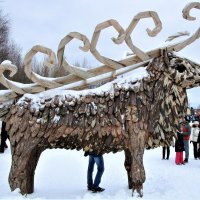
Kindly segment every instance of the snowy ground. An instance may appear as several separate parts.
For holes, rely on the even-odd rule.
[[[101,186],[107,189],[102,193],[95,194],[86,190],[86,177],[88,157],[84,157],[82,151],[51,150],[47,150],[43,152],[38,163],[35,174],[35,192],[27,197],[21,195],[18,190],[10,192],[8,181],[8,177],[11,161],[10,148],[8,148],[4,154],[0,154],[0,199],[18,200],[27,199],[39,200],[50,199],[131,199],[138,199],[136,193],[132,198],[131,191],[127,187],[127,179],[126,172],[123,165],[124,159],[124,154],[121,152],[114,154],[111,153],[104,156],[105,166],[105,171],[102,180]],[[144,157],[144,164],[146,172],[146,180],[144,184],[144,200],[149,199],[155,200],[162,199],[166,200],[170,199],[195,200],[199,199],[200,162],[200,160],[194,160],[192,152],[192,145],[190,145],[190,159],[188,165],[176,166],[174,160],[175,154],[173,146],[171,149],[170,160],[161,160],[161,153],[162,149],[158,148],[153,150],[146,150]]]

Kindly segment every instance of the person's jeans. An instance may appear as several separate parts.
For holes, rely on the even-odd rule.
[[[184,144],[185,152],[185,159],[188,159],[189,157],[189,140],[183,140]]]
[[[101,181],[101,178],[103,174],[104,170],[104,162],[103,157],[102,155],[98,156],[89,155],[89,162],[87,174],[87,181],[88,187],[90,187],[97,188],[99,185]],[[94,180],[94,181],[93,183],[93,178],[92,174],[93,175],[94,166],[95,162],[97,166],[97,172],[96,176]]]

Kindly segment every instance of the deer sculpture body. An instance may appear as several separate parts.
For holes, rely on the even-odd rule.
[[[4,118],[10,138],[12,157],[12,164],[9,176],[9,181],[12,192],[15,188],[20,188],[22,194],[31,194],[34,190],[34,174],[40,155],[45,149],[54,148],[74,149],[79,150],[87,148],[94,152],[103,154],[112,152],[125,151],[125,160],[124,164],[127,171],[129,189],[136,190],[141,197],[143,194],[143,184],[145,180],[145,170],[143,164],[143,156],[145,148],[152,148],[172,144],[177,131],[179,119],[181,118],[188,105],[186,90],[200,85],[200,66],[190,60],[176,56],[172,51],[178,51],[198,38],[200,34],[199,28],[195,34],[185,41],[161,50],[160,49],[145,53],[133,45],[130,36],[131,32],[135,26],[135,19],[125,31],[122,28],[116,21],[110,20],[97,26],[95,33],[90,44],[88,39],[82,35],[77,33],[71,33],[64,38],[59,45],[58,54],[59,64],[64,66],[71,74],[66,77],[60,77],[56,79],[43,79],[30,70],[30,64],[32,56],[36,54],[38,47],[41,52],[48,54],[53,61],[54,55],[52,51],[46,48],[39,46],[35,46],[27,55],[24,62],[27,68],[25,70],[27,74],[37,84],[24,84],[22,88],[5,78],[3,75],[4,70],[8,69],[15,73],[15,66],[2,64],[0,70],[1,74],[0,79],[5,86],[13,91],[6,91],[4,95],[0,94],[1,107],[0,108],[0,116]],[[134,64],[140,62],[136,67],[141,66],[146,68],[147,75],[139,80],[126,81],[119,83],[116,81],[106,84],[107,88],[100,92],[93,89],[81,93],[77,91],[66,90],[74,87],[72,79],[76,82],[84,79],[88,81],[95,75],[99,75],[102,68],[86,71],[70,65],[63,58],[64,44],[68,43],[73,37],[84,41],[83,51],[89,48],[95,57],[105,64],[104,68],[106,73],[111,71],[113,79],[121,68],[128,69],[130,62]],[[125,61],[117,62],[101,56],[95,47],[102,27],[107,27],[111,25],[117,30],[119,34],[118,38],[113,38],[113,41],[118,44],[125,41],[136,55]],[[161,23],[155,12],[146,12],[136,16],[137,20],[141,17],[152,17],[157,27],[152,31],[148,30],[149,35],[155,35],[161,28]],[[185,17],[190,19],[189,12],[190,8],[200,8],[200,4],[198,2],[187,5],[183,12]],[[54,89],[54,95],[49,95],[48,91],[43,91],[47,88],[51,89],[61,86],[63,82],[69,86],[58,89]],[[8,102],[9,97],[14,100],[7,104],[1,102]],[[39,93],[40,94],[25,94],[28,93]],[[106,80],[111,77],[106,75]],[[49,62],[49,66],[54,62]]]

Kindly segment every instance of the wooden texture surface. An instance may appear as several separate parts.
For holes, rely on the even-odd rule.
[[[183,111],[188,107],[186,89],[200,84],[200,67],[191,61],[177,57],[164,51],[161,56],[152,60],[147,66],[148,76],[134,82],[115,84],[113,86],[113,91],[104,92],[96,94],[95,90],[91,90],[91,94],[75,96],[71,94],[56,95],[51,98],[44,97],[36,101],[30,97],[25,97],[12,106],[5,119],[7,123],[6,128],[8,131],[10,138],[12,153],[12,164],[9,179],[11,190],[19,187],[23,195],[34,191],[34,172],[40,155],[45,149],[52,148],[60,148],[92,151],[97,154],[103,154],[111,152],[115,153],[124,150],[126,158],[125,163],[125,167],[127,171],[129,188],[137,191],[142,197],[142,190],[145,179],[145,172],[143,164],[143,154],[145,149],[154,148],[160,146],[168,146],[173,145],[173,139],[177,130],[179,120],[183,115]]]

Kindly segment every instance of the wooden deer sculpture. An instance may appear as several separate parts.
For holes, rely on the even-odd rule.
[[[178,123],[188,105],[187,100],[186,89],[200,85],[200,66],[194,62],[177,56],[172,51],[178,51],[199,38],[200,34],[200,28],[190,37],[182,42],[170,46],[145,53],[133,44],[130,38],[131,33],[141,18],[152,17],[157,27],[153,30],[146,29],[150,36],[155,36],[161,29],[161,23],[157,14],[152,11],[137,14],[126,31],[114,20],[109,20],[97,25],[90,43],[86,36],[76,32],[70,33],[60,42],[57,55],[59,64],[63,66],[71,75],[55,78],[45,78],[31,71],[31,59],[38,52],[42,52],[50,56],[48,66],[52,66],[55,62],[55,55],[50,49],[40,46],[34,46],[26,56],[24,61],[26,75],[36,83],[28,84],[19,84],[5,78],[3,74],[4,70],[10,70],[13,74],[17,71],[14,65],[6,63],[0,64],[0,80],[9,90],[0,92],[0,116],[3,117],[10,137],[12,157],[12,164],[9,177],[10,186],[12,191],[19,187],[22,194],[31,194],[34,190],[34,173],[41,153],[47,148],[59,148],[80,150],[87,147],[94,152],[102,154],[121,151],[125,151],[125,167],[127,171],[129,188],[138,192],[139,196],[143,197],[143,184],[145,180],[145,170],[143,164],[143,156],[145,148],[153,148],[165,145],[171,145],[177,131]],[[97,41],[101,30],[112,25],[119,33],[118,38],[113,38],[114,42],[118,44],[125,41],[135,55],[119,62],[110,59],[100,55],[96,48]],[[65,45],[74,38],[82,40],[85,44],[81,48],[85,51],[90,50],[90,52],[105,65],[87,71],[69,64],[63,57]],[[102,88],[78,91],[66,89],[77,89],[83,87],[87,84],[103,80],[110,80],[121,74],[139,67],[144,67],[147,72],[146,76],[138,80],[133,79],[120,81],[116,80],[106,83]],[[187,19],[194,19],[188,14],[191,8],[200,8],[200,3],[195,2],[187,5],[183,11],[183,16]],[[175,35],[169,38],[170,40],[179,36]]]

